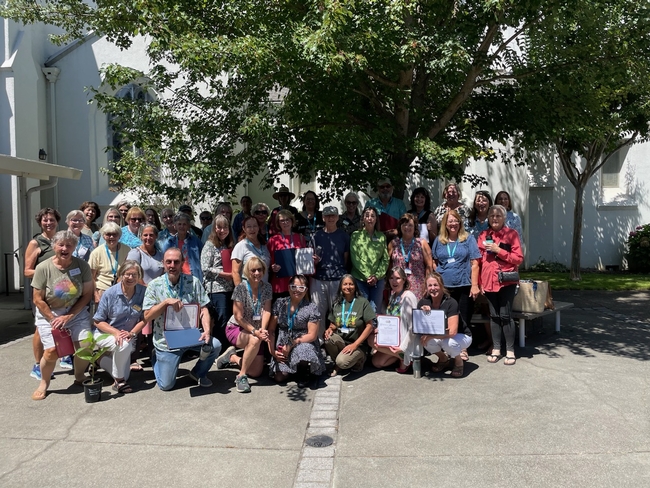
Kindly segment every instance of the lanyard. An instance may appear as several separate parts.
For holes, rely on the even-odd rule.
[[[450,258],[454,256],[458,243],[458,241],[456,241],[453,250],[450,249],[449,243],[448,242],[446,246],[448,253],[448,255]]]
[[[301,307],[301,303],[299,303],[295,310],[293,314],[290,313],[291,302],[289,301],[287,305],[287,315],[288,329],[291,331],[293,328],[294,322]]]
[[[284,245],[288,246],[287,249],[289,248],[293,249],[294,248],[294,244],[292,235],[293,235],[291,231],[289,238],[288,243]],[[283,239],[285,242],[285,244],[287,240],[283,233],[282,235]]]
[[[343,301],[342,305],[341,324],[343,327],[347,327],[347,323],[352,311],[356,298],[351,302],[347,315],[345,309],[345,301]]]
[[[420,213],[419,211],[418,218],[418,223],[421,220],[424,215],[426,211],[424,208]]]
[[[249,294],[253,303],[253,315],[260,315],[261,303],[261,284],[258,284],[257,301],[254,300],[252,289],[250,284],[247,280],[246,282]]]
[[[405,252],[403,243],[403,239],[400,239],[400,244],[403,257],[404,255],[404,260],[406,264],[408,264],[410,259],[413,246],[415,241],[415,237],[414,237],[409,246],[409,248],[408,253]]]
[[[165,278],[167,286],[169,293],[173,298],[182,299],[183,293],[183,277],[182,272],[179,278],[179,286],[180,290],[178,291],[181,293],[176,293],[172,287],[167,274],[165,274]]]
[[[248,239],[247,240],[249,246],[258,257],[263,258],[264,256],[263,250],[263,246],[259,246],[261,247],[259,249],[255,247],[253,243]]]
[[[119,243],[116,249],[115,258],[115,264],[113,265],[112,255],[109,249],[107,244],[105,244],[105,249],[114,277],[117,273],[117,271],[119,264]]]

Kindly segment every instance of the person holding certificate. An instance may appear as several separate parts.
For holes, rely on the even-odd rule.
[[[354,277],[346,273],[339,282],[338,294],[328,318],[330,326],[325,330],[324,337],[325,341],[324,346],[331,358],[335,363],[335,367],[331,375],[335,376],[343,370],[351,369],[354,373],[362,370],[366,360],[366,341],[373,332],[376,315],[367,299],[360,295]]]
[[[426,284],[427,294],[418,302],[418,309],[427,312],[434,310],[443,310],[446,323],[445,334],[421,334],[421,342],[425,349],[438,357],[438,362],[432,367],[432,371],[436,373],[446,371],[453,359],[452,377],[459,378],[463,376],[464,370],[464,364],[461,351],[466,350],[472,342],[471,330],[460,313],[458,304],[445,288],[442,276],[435,271],[427,277]],[[450,214],[446,213],[445,218]]]
[[[110,334],[107,338],[98,341],[98,347],[109,347],[109,352],[102,357],[99,362],[100,366],[114,378],[113,390],[120,394],[133,392],[132,388],[127,382],[131,372],[130,363],[132,351],[137,343],[137,337],[145,326],[143,310],[142,308],[146,289],[144,285],[139,284],[143,277],[143,270],[135,260],[126,260],[118,272],[118,278],[120,282],[112,286],[103,294],[93,319],[96,330],[94,334],[97,339],[104,334]]]
[[[309,374],[320,376],[325,370],[325,365],[320,353],[318,338],[318,333],[320,318],[320,312],[315,303],[310,302],[308,294],[309,284],[308,279],[303,275],[296,275],[291,278],[289,287],[291,296],[280,298],[275,302],[269,327],[269,344],[272,356],[270,367],[270,372],[278,382],[286,381],[289,375],[298,373],[301,364],[309,367]],[[299,379],[299,387],[303,383]]]
[[[398,373],[403,374],[408,372],[415,345],[412,329],[412,314],[417,305],[417,298],[409,289],[409,283],[403,268],[395,267],[389,271],[389,284],[391,288],[390,298],[386,311],[388,317],[378,315],[378,329],[376,334],[369,339],[376,351],[372,358],[373,365],[378,368],[383,368],[399,361]],[[385,326],[386,331],[382,330]]]
[[[234,285],[237,286],[242,283],[243,275],[242,271],[248,260],[253,257],[257,257],[264,262],[264,273],[261,280],[268,282],[268,268],[270,267],[271,259],[269,252],[265,244],[266,240],[261,236],[258,220],[254,217],[246,217],[243,222],[243,233],[238,242],[233,249],[231,258],[232,264],[232,274]]]
[[[256,255],[248,259],[243,267],[243,273],[245,280],[236,286],[232,294],[233,306],[233,314],[226,327],[226,335],[230,343],[238,349],[244,349],[243,357],[237,356],[235,347],[230,347],[217,359],[217,368],[222,369],[233,363],[240,368],[240,374],[236,377],[235,382],[238,392],[245,393],[251,392],[248,377],[259,377],[262,373],[264,362],[263,350],[260,346],[269,340],[268,326],[271,315],[272,292],[271,285],[263,280],[266,270],[266,263]],[[245,222],[244,229],[248,222],[253,222],[255,219]]]
[[[271,278],[271,282],[273,293],[273,300],[283,297],[289,297],[289,284],[291,277],[280,263],[285,258],[293,258],[286,253],[278,252],[293,249],[306,248],[305,237],[301,234],[292,232],[295,222],[295,217],[291,210],[286,209],[282,209],[274,213],[276,219],[275,228],[280,230],[270,238],[267,247],[270,255],[271,269],[272,273]]]
[[[211,387],[213,382],[206,377],[221,349],[221,344],[217,338],[211,337],[211,323],[207,305],[210,300],[199,279],[192,275],[182,273],[184,256],[180,249],[172,247],[164,253],[163,262],[166,273],[148,283],[143,304],[145,322],[153,321],[153,334],[154,352],[152,362],[154,372],[159,388],[164,391],[170,390],[174,387],[181,357],[188,350],[200,352],[200,357],[190,372],[190,378],[201,387]],[[165,326],[176,318],[183,317],[182,310],[187,305],[193,305],[190,310],[198,308],[194,323],[184,323],[180,324],[183,331],[197,329],[199,319],[204,329],[198,333],[197,343],[170,349],[165,333],[172,330],[171,326]],[[173,332],[181,332],[175,323]]]

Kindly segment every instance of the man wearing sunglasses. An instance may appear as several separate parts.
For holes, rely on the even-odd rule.
[[[385,178],[378,181],[377,192],[378,196],[370,200],[367,205],[376,208],[379,214],[380,228],[387,236],[387,238],[398,235],[396,231],[399,219],[406,213],[406,207],[403,201],[392,197],[394,188],[389,178]]]
[[[144,299],[145,322],[153,320],[153,334],[154,352],[152,362],[154,372],[159,388],[164,391],[171,390],[175,384],[181,358],[188,349],[202,354],[190,371],[189,377],[194,383],[206,388],[212,386],[212,381],[206,376],[221,350],[221,344],[218,339],[211,337],[211,323],[207,305],[210,300],[200,280],[194,276],[182,273],[183,263],[183,255],[180,249],[172,247],[165,252],[163,259],[165,274],[149,282]],[[165,312],[169,306],[178,313],[186,304],[198,304],[200,308],[200,321],[203,331],[199,338],[204,345],[186,347],[170,350],[165,337]],[[205,345],[210,346],[204,351]]]

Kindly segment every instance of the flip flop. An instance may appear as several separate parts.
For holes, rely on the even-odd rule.
[[[503,356],[500,354],[497,355],[493,354],[489,354],[491,355],[487,355],[487,359],[488,363],[494,364],[498,362]]]
[[[516,357],[506,357],[504,360],[504,364],[510,366],[515,365],[516,363]]]
[[[467,350],[462,350],[460,354],[461,358],[463,361],[467,361],[469,360],[469,356]]]
[[[135,362],[130,365],[130,371],[142,371],[143,369],[143,368],[139,363]]]
[[[47,392],[48,391],[36,390],[31,396],[32,400],[38,401],[43,400],[46,398]]]

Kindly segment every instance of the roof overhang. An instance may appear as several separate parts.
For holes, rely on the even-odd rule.
[[[80,179],[82,174],[82,170],[74,168],[14,157],[0,154],[0,174],[7,174],[44,180],[54,177],[76,180]]]

